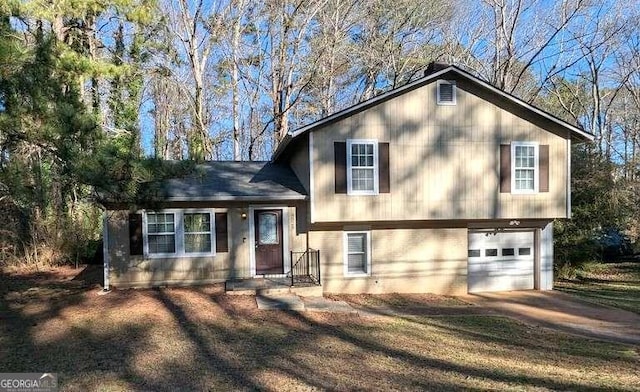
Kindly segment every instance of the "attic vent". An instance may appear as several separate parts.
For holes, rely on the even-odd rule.
[[[456,105],[456,86],[455,81],[451,81],[439,80],[437,83],[437,105]]]

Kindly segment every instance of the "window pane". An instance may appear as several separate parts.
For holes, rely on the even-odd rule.
[[[515,169],[515,184],[517,190],[534,190],[534,179],[535,171],[532,169]]]
[[[367,233],[349,233],[347,236],[347,271],[350,273],[367,273],[368,254],[367,253]]]
[[[210,232],[211,228],[210,213],[189,213],[184,215],[184,229],[186,233],[193,232]]]
[[[174,214],[170,213],[165,214],[147,214],[147,229],[148,233],[174,233]]]
[[[206,253],[211,252],[211,234],[185,234],[185,253]]]
[[[148,235],[149,253],[153,254],[164,253],[175,253],[175,235],[161,235]]]
[[[260,244],[278,244],[277,227],[277,215],[273,213],[260,213],[258,216],[258,224],[259,238],[258,240]]]
[[[348,254],[348,272],[353,273],[366,273],[366,256],[363,254]]]
[[[359,234],[348,234],[348,253],[364,253],[366,248],[365,240],[367,234],[361,233]]]
[[[374,173],[373,169],[352,169],[352,190],[374,191],[374,183],[373,179]]]
[[[520,248],[518,249],[518,253],[520,256],[525,255],[530,255],[531,253],[531,249],[527,247],[528,248]]]
[[[533,170],[535,167],[535,146],[515,146],[515,168],[518,169],[524,169],[524,168]]]
[[[511,256],[515,255],[515,249],[513,248],[503,248],[502,251],[502,256]]]
[[[481,255],[481,251],[478,249],[469,249],[468,252],[468,257],[480,257]]]
[[[498,252],[497,253],[497,249],[485,249],[485,257],[492,257],[497,256]]]

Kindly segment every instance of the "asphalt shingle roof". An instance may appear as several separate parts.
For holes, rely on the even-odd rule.
[[[185,177],[169,179],[162,182],[161,190],[162,199],[169,201],[216,201],[249,200],[253,201],[268,200],[298,200],[307,198],[306,191],[294,173],[288,166],[266,162],[209,161],[197,165],[193,173]]]

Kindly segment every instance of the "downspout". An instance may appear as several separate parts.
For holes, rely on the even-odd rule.
[[[571,208],[572,208],[571,201],[571,136],[569,133],[566,144],[567,154],[567,164],[566,169],[567,167],[566,178],[567,178],[566,185],[566,213],[567,219],[571,219],[572,215]]]
[[[106,209],[103,216],[103,277],[104,281],[102,293],[106,293],[110,291],[109,275],[110,263],[109,246],[108,223],[108,212]]]

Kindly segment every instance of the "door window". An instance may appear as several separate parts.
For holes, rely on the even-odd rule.
[[[258,230],[259,236],[258,240],[260,245],[271,245],[278,244],[279,242],[277,226],[277,214],[273,213],[269,213],[265,212],[258,215]]]

